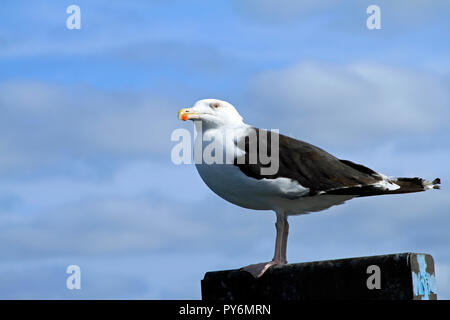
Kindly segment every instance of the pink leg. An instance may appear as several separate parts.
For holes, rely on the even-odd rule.
[[[272,261],[260,263],[249,265],[243,268],[243,270],[250,272],[256,279],[262,276],[268,268],[274,265],[279,265],[286,264],[287,262],[286,254],[287,250],[287,242],[289,230],[289,225],[287,220],[287,216],[282,212],[277,212],[276,232],[276,236],[275,251]]]

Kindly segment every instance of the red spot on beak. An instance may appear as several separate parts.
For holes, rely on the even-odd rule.
[[[184,114],[181,116],[181,118],[183,121],[187,121],[188,119],[188,115]]]

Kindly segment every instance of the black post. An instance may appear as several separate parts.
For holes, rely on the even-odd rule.
[[[292,264],[270,267],[261,278],[256,279],[249,273],[240,269],[211,272],[207,272],[201,283],[202,293],[202,300],[235,300],[244,299],[285,300],[320,299],[359,299],[396,300],[437,299],[437,293],[433,259],[431,255],[415,253],[402,253],[396,254],[333,260]]]

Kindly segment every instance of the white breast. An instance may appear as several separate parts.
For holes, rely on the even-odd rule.
[[[266,179],[262,179],[258,180],[247,176],[240,171],[238,167],[230,164],[197,164],[196,167],[201,177],[211,190],[224,199],[232,203],[246,208],[258,210],[270,210],[274,209],[275,198],[285,199],[299,197],[308,194],[309,189],[302,186],[298,183],[288,178]]]

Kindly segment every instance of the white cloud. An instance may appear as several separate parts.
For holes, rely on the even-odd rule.
[[[84,255],[130,253],[159,250],[168,246],[173,245],[179,241],[196,241],[204,238],[208,231],[201,222],[194,222],[182,216],[177,209],[177,205],[155,204],[145,197],[135,198],[107,198],[97,197],[91,200],[87,199],[77,204],[65,205],[38,215],[24,215],[17,217],[2,214],[0,225],[0,237],[4,261],[11,259],[37,258],[73,255]]]
[[[308,62],[304,62],[281,70],[268,71],[256,77],[251,84],[252,104],[258,106],[258,113],[261,117],[279,120],[276,124],[285,129],[302,133],[306,132],[320,141],[327,141],[336,144],[356,144],[374,140],[385,141],[399,136],[431,135],[448,125],[450,94],[446,85],[436,77],[407,70],[369,63],[357,63],[344,66],[339,66]]]
[[[150,194],[154,198],[159,197],[175,203],[194,203],[203,199],[209,194],[204,186],[193,165],[175,165],[169,162],[162,162],[143,161],[139,162],[129,162],[122,166],[106,177],[100,178],[93,176],[85,176],[81,175],[76,177],[53,175],[42,177],[36,177],[31,179],[7,180],[0,181],[0,195],[7,195],[6,201],[11,203],[20,212],[28,214],[33,213],[38,213],[63,206],[71,205],[78,206],[79,202],[91,198],[104,198],[143,197]]]
[[[82,88],[66,89],[62,87],[43,83],[12,82],[0,84],[0,151],[2,155],[0,162],[0,172],[8,173],[46,166],[58,167],[55,163],[72,163],[76,161],[87,161],[109,158],[113,161],[125,157],[130,160],[141,157],[157,156],[169,158],[171,145],[170,140],[171,131],[181,125],[176,118],[176,112],[182,104],[174,98],[160,97],[152,92],[116,92],[104,91],[92,88]]]

